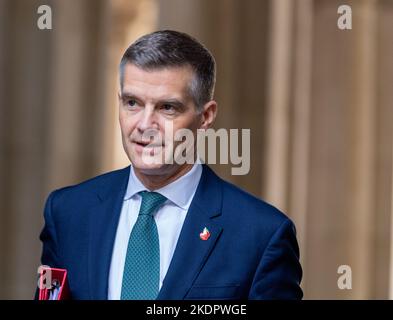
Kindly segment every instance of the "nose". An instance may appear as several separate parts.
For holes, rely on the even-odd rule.
[[[139,121],[137,126],[138,130],[142,133],[147,130],[150,129],[157,129],[158,125],[156,121],[155,116],[154,108],[152,107],[146,106],[142,112],[141,113],[141,117]]]

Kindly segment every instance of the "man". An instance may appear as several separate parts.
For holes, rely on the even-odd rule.
[[[210,52],[193,38],[183,33],[167,30],[145,35],[127,49],[120,64],[119,118],[124,149],[131,162],[129,167],[99,176],[78,185],[54,191],[48,198],[45,209],[45,225],[40,237],[43,243],[42,264],[67,269],[71,296],[75,299],[302,299],[302,291],[299,286],[302,274],[294,225],[286,216],[273,207],[219,178],[208,166],[196,161],[178,161],[175,150],[182,142],[168,136],[169,127],[175,133],[186,129],[196,137],[197,130],[209,129],[216,117],[217,104],[213,99],[215,79],[215,62]],[[195,155],[186,160],[197,160]],[[188,150],[196,147],[192,142]]]

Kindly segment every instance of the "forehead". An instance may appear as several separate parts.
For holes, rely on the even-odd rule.
[[[137,95],[153,94],[154,95],[188,95],[190,86],[193,76],[193,72],[190,66],[175,67],[171,67],[148,70],[142,69],[130,63],[125,65],[123,77],[123,85],[122,92],[131,92]]]

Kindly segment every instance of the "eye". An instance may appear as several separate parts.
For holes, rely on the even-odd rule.
[[[163,104],[161,108],[165,113],[171,113],[169,114],[175,113],[176,109],[175,106],[174,106],[170,104]]]
[[[128,99],[127,105],[130,107],[135,107],[137,104],[136,100],[130,99],[129,101]]]

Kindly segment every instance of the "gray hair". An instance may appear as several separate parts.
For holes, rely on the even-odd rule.
[[[189,85],[190,94],[199,110],[209,101],[213,99],[216,74],[216,64],[214,58],[208,49],[190,35],[176,31],[170,30],[161,30],[145,35],[138,39],[128,47],[123,56],[120,63],[120,85],[123,89],[124,75],[124,71],[126,64],[130,63],[144,70],[153,70],[168,67],[175,67],[190,66],[194,72],[195,76]]]

